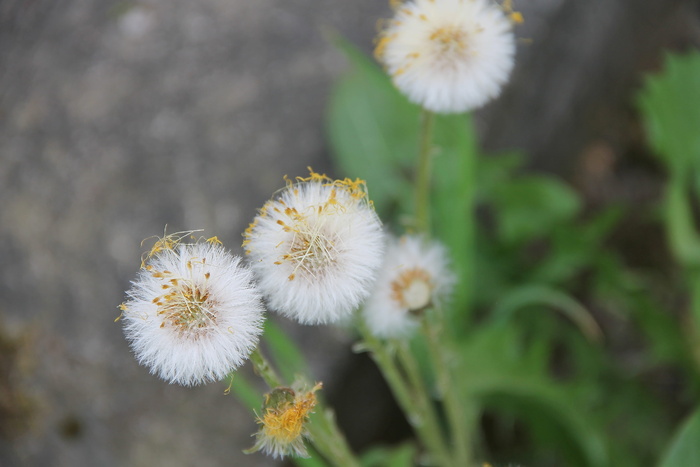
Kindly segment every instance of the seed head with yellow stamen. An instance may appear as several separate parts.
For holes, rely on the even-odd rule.
[[[391,239],[387,251],[374,291],[363,308],[363,316],[369,328],[376,336],[385,338],[406,337],[414,331],[417,325],[417,316],[429,307],[442,305],[450,292],[455,281],[454,275],[450,272],[445,248],[437,242],[430,242],[418,236],[405,236],[399,239]]]
[[[511,29],[512,23],[521,22],[522,18],[513,12],[510,3],[503,8],[490,0],[411,0],[396,5],[394,18],[385,22],[376,43],[375,55],[391,76],[396,87],[412,101],[431,111],[439,113],[459,113],[478,108],[498,96],[514,65],[515,41]]]
[[[306,426],[316,404],[315,392],[323,386],[318,382],[310,391],[297,392],[287,387],[276,388],[265,396],[265,400],[261,415],[257,418],[260,428],[256,435],[256,443],[247,453],[262,451],[276,458],[282,458],[286,456],[309,457],[304,442],[308,434]]]
[[[171,238],[166,241],[159,240],[145,259],[142,267],[127,294],[129,299],[120,306],[125,334],[139,362],[166,381],[189,386],[221,379],[242,364],[256,346],[262,329],[263,311],[261,297],[254,286],[252,272],[242,263],[241,259],[230,254],[216,238],[185,243],[183,238]]]
[[[381,261],[383,250],[383,234],[380,222],[368,198],[363,180],[335,180],[311,171],[310,176],[291,182],[272,199],[265,204],[244,234],[245,239],[243,243],[258,281],[258,286],[266,297],[270,308],[304,324],[319,324],[335,322],[349,316],[368,295]]]

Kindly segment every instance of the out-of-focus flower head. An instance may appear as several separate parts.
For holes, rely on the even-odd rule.
[[[419,236],[405,236],[399,239],[390,239],[387,251],[374,291],[365,304],[363,310],[363,316],[371,332],[377,336],[387,338],[408,337],[417,327],[417,317],[422,311],[431,306],[440,306],[448,296],[455,281],[455,277],[449,269],[449,263],[445,249],[440,243],[428,241]]]
[[[515,41],[511,26],[513,22],[522,22],[522,15],[513,11],[509,0],[503,7],[490,0],[411,0],[406,2],[393,2],[396,10],[394,18],[386,21],[376,43],[375,56],[383,64],[397,88],[413,102],[431,111],[439,113],[456,113],[468,111],[479,107],[498,96],[514,66]]]

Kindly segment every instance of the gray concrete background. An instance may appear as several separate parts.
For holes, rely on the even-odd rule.
[[[321,29],[332,27],[369,52],[377,20],[390,14],[384,0],[325,1],[297,0],[155,0],[132,2],[97,0],[1,0],[0,7],[0,464],[56,466],[157,466],[272,465],[261,456],[244,456],[240,450],[252,445],[253,419],[232,397],[223,397],[223,384],[189,389],[164,384],[135,363],[122,336],[117,307],[138,267],[142,239],[161,232],[201,228],[239,253],[240,234],[260,206],[281,183],[281,176],[303,174],[307,165],[332,171],[323,134],[323,114],[331,82],[345,70],[344,58],[322,37]],[[698,45],[698,5],[692,0],[521,0],[517,6],[527,18],[518,35],[532,41],[521,46],[514,80],[501,99],[479,114],[478,125],[488,149],[521,148],[529,153],[534,166],[571,176],[581,152],[606,129],[593,116],[612,101],[626,103],[642,69],[657,67],[661,48]],[[315,343],[306,349],[318,374],[331,385],[350,353],[343,330],[295,328],[292,332]]]

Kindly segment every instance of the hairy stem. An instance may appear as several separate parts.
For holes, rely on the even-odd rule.
[[[405,341],[397,342],[398,354],[399,360],[406,373],[411,385],[417,403],[424,417],[427,430],[438,438],[434,442],[445,459],[449,458],[449,451],[445,442],[446,439],[444,430],[440,423],[434,403],[414,355]]]
[[[255,347],[257,348],[251,353],[250,358],[256,374],[260,376],[271,389],[283,386],[281,379],[277,373],[262,353],[259,347]]]
[[[422,322],[423,332],[427,339],[429,355],[436,375],[438,392],[444,403],[451,436],[452,445],[457,465],[471,465],[469,452],[471,440],[469,436],[467,414],[460,398],[458,388],[454,381],[451,368],[449,353],[452,349],[445,343],[439,323],[430,320],[428,316],[424,316]]]
[[[426,448],[434,458],[436,464],[445,467],[453,466],[452,460],[442,438],[441,433],[437,425],[437,421],[429,411],[429,401],[417,396],[415,389],[406,379],[397,365],[393,354],[385,343],[373,336],[363,321],[359,319],[358,328],[363,338],[363,342],[382,373],[412,427]]]

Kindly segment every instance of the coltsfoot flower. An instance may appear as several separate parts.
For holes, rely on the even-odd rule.
[[[405,236],[399,239],[390,239],[387,251],[374,291],[363,307],[363,315],[370,331],[377,336],[386,338],[405,337],[411,334],[416,328],[418,314],[428,307],[441,305],[449,294],[455,281],[454,275],[450,272],[445,248],[440,243],[428,241],[416,236]]]
[[[459,113],[478,108],[497,96],[510,74],[514,64],[515,42],[511,29],[511,22],[523,21],[518,13],[506,14],[507,8],[500,7],[491,0],[411,0],[403,3],[397,2],[395,17],[387,21],[377,40],[375,55],[391,76],[396,87],[412,101],[431,111],[439,113]]]
[[[308,457],[304,441],[308,434],[306,425],[316,403],[315,392],[323,387],[321,383],[317,383],[311,390],[302,392],[285,387],[276,388],[266,395],[261,416],[257,418],[260,428],[256,435],[256,444],[245,453],[251,453],[262,450],[266,454],[278,459],[287,456]]]
[[[254,286],[252,272],[243,264],[241,259],[230,254],[215,238],[188,243],[180,242],[186,235],[170,235],[158,240],[143,262],[142,267],[127,294],[128,300],[121,305],[124,331],[138,361],[167,382],[189,386],[221,379],[244,362],[257,345],[264,318],[261,297]]]
[[[381,224],[368,198],[363,180],[334,180],[312,171],[308,178],[298,178],[296,183],[291,182],[274,198],[266,203],[244,234],[245,239],[243,243],[257,277],[259,288],[267,298],[269,307],[304,324],[318,324],[335,322],[349,316],[369,294],[377,271],[381,264],[384,242]]]

